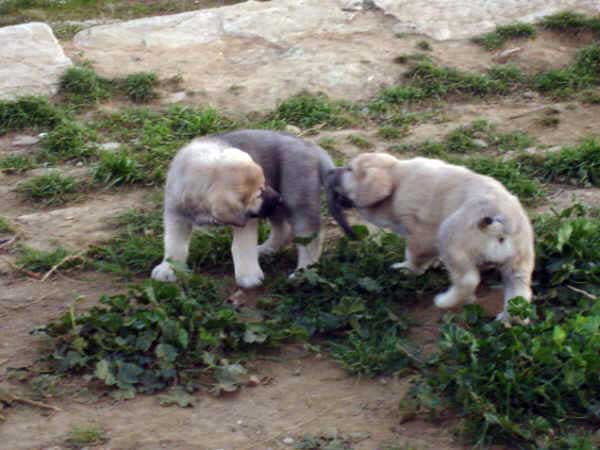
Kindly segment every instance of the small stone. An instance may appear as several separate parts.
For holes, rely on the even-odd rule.
[[[292,445],[294,443],[294,439],[291,437],[287,437],[282,440],[282,442],[286,445]]]
[[[250,386],[258,386],[260,383],[260,379],[259,377],[255,375],[251,375],[248,380],[247,385]]]
[[[117,142],[108,142],[99,145],[99,148],[104,151],[113,152],[117,150],[121,147],[121,144]]]
[[[380,378],[379,381],[379,383],[383,385],[387,385],[388,381],[386,378]]]
[[[235,423],[237,423],[237,425],[242,426],[244,422],[241,420],[239,420]]]
[[[76,163],[76,167],[83,167],[84,163],[83,165],[83,162],[80,161]]]
[[[40,138],[36,136],[21,135],[17,135],[12,141],[11,144],[14,146],[28,146],[36,144],[40,141]]]
[[[178,103],[184,101],[188,96],[188,94],[184,91],[181,91],[173,93],[165,98],[164,97],[163,103]]]
[[[300,376],[302,372],[300,367],[296,367],[298,368],[295,368],[292,374],[294,375],[292,376]]]
[[[293,125],[286,125],[285,130],[288,133],[298,135],[301,133],[301,129],[300,128]]]
[[[349,434],[349,438],[352,443],[358,443],[365,440],[370,438],[371,434],[368,432],[353,432]]]
[[[473,139],[472,142],[476,147],[481,148],[486,148],[488,147],[488,143],[485,140],[481,139]]]
[[[504,63],[508,61],[509,60],[511,56],[522,51],[523,50],[520,46],[516,48],[508,49],[501,52],[497,55],[494,57],[494,61],[500,63]]]

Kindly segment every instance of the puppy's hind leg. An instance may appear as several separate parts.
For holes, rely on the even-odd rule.
[[[164,227],[165,231],[164,238],[164,246],[165,248],[163,262],[154,268],[151,275],[152,279],[160,281],[175,281],[176,277],[175,273],[168,260],[180,263],[185,264],[187,260],[190,240],[193,228],[192,224],[190,220],[180,215],[178,212],[165,208],[164,215]]]
[[[434,244],[430,244],[429,242],[424,242],[418,245],[415,241],[419,239],[419,237],[415,237],[407,242],[405,250],[405,260],[402,262],[392,264],[389,268],[396,270],[409,270],[417,275],[421,275],[433,265],[437,258],[437,253]]]
[[[530,303],[533,295],[530,287],[531,281],[531,274],[532,270],[523,268],[516,269],[511,266],[501,268],[503,286],[504,288],[504,307],[502,312],[497,315],[496,319],[507,323],[511,321],[511,318],[508,313],[508,305],[510,300],[516,297],[522,297]],[[513,321],[525,324],[529,323],[529,319],[523,320],[512,319]]]
[[[447,264],[446,267],[450,275],[452,286],[446,292],[436,295],[434,302],[437,307],[444,309],[451,308],[466,303],[473,303],[475,300],[475,291],[480,281],[480,275],[478,270],[475,266],[465,270],[457,268]]]
[[[235,278],[238,285],[243,288],[251,288],[259,286],[263,282],[264,275],[258,260],[258,247],[257,243],[258,237],[258,219],[253,219],[248,221],[244,227],[233,227],[233,240],[231,250],[234,263]]]
[[[296,214],[291,218],[293,235],[300,240],[311,240],[308,242],[297,243],[298,258],[297,270],[305,268],[318,262],[321,254],[324,234],[324,230],[321,230],[320,223],[319,210],[312,211],[307,208],[300,214]]]

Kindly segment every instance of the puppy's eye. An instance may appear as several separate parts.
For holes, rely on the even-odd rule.
[[[503,243],[505,239],[503,238],[505,237],[502,237],[498,238],[498,241],[501,243]]]

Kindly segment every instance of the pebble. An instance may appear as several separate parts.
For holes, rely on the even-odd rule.
[[[121,146],[121,144],[117,142],[108,142],[99,145],[99,148],[104,151],[114,151],[118,150]]]
[[[291,437],[285,437],[282,442],[287,445],[292,445],[294,443],[294,439]]]
[[[301,133],[301,129],[300,128],[293,125],[286,125],[285,130],[285,132],[292,134],[298,135]]]
[[[488,147],[488,143],[485,140],[481,139],[473,139],[472,142],[476,147],[481,148],[486,148]]]
[[[14,146],[28,146],[36,144],[40,141],[40,138],[36,136],[20,135],[19,135],[14,138],[13,139],[11,143]]]

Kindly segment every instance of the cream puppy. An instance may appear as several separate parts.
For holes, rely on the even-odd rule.
[[[268,216],[280,200],[278,193],[266,186],[265,179],[262,168],[246,153],[217,140],[201,139],[192,142],[180,150],[171,164],[166,183],[164,205],[165,250],[163,262],[154,268],[151,275],[153,279],[164,281],[174,281],[176,276],[168,260],[185,264],[187,260],[189,244],[192,232],[194,226],[212,225],[233,225],[232,253],[237,284],[242,287],[250,287],[258,285],[262,280],[262,271],[258,263],[258,252],[256,240],[258,217]]]
[[[465,168],[434,159],[420,158],[400,160],[384,153],[367,153],[355,157],[348,166],[330,171],[329,180],[337,194],[337,200],[343,207],[355,207],[367,221],[407,237],[405,261],[392,265],[396,269],[407,269],[416,273],[423,273],[438,256],[449,273],[452,284],[448,290],[435,296],[435,305],[441,308],[449,308],[475,301],[475,291],[480,281],[480,270],[489,267],[497,267],[502,275],[505,305],[497,319],[508,321],[507,301],[520,295],[531,302],[532,294],[530,287],[534,261],[533,231],[529,220],[518,199],[507,191],[503,185],[495,179],[475,173]]]

